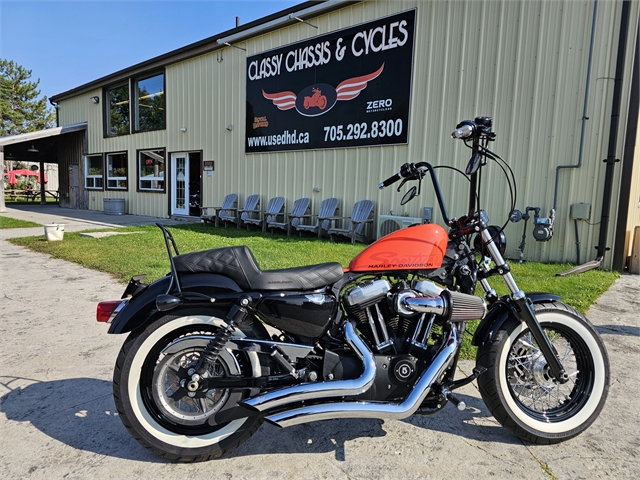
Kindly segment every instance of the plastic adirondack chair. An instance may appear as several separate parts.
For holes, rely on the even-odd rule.
[[[316,233],[318,238],[321,238],[323,229],[326,232],[330,225],[330,221],[329,219],[337,214],[339,210],[338,204],[339,202],[337,198],[329,198],[322,201],[320,207],[315,224],[308,224],[298,223],[295,227],[301,237],[303,232]]]
[[[299,198],[294,203],[291,212],[286,214],[286,215],[282,222],[277,221],[277,217],[272,217],[272,221],[267,221],[267,228],[270,228],[273,234],[274,228],[286,229],[288,237],[290,236],[292,226],[293,228],[300,223],[302,219],[311,217],[310,212],[310,206],[311,202],[310,198]]]
[[[235,222],[237,217],[237,194],[233,193],[225,196],[222,206],[206,207],[201,207],[202,213],[201,218],[205,223],[210,222],[214,222],[215,226],[218,227],[220,218],[224,221],[231,221]],[[210,209],[214,211],[214,215],[209,213]]]
[[[334,239],[334,235],[342,235],[350,238],[353,245],[356,241],[364,243],[370,243],[370,237],[365,234],[366,224],[374,222],[374,203],[370,200],[362,200],[355,203],[352,212],[351,217],[331,217],[332,226],[327,230],[332,242]],[[347,228],[341,228],[335,227],[335,220],[350,218]]]
[[[284,213],[285,201],[284,197],[274,197],[270,199],[265,211],[260,213],[257,218],[250,218],[243,220],[243,223],[247,225],[247,230],[249,230],[250,225],[253,225],[261,227],[264,232],[266,229],[267,222],[271,221],[271,219],[275,220],[279,216],[283,217]]]
[[[254,221],[259,221],[260,217],[260,195],[256,194],[252,194],[246,198],[244,208],[239,210],[239,220],[237,224],[237,228],[240,228],[240,226],[248,223]]]

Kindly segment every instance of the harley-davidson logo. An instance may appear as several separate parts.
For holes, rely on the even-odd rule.
[[[437,256],[427,256],[423,255],[407,256],[403,256],[399,255],[395,252],[379,252],[379,253],[371,256],[370,261],[376,262],[368,265],[368,269],[416,269],[433,268],[437,266],[438,260]]]
[[[340,83],[336,88],[327,84],[315,84],[306,88],[296,95],[294,92],[288,91],[273,93],[268,93],[262,90],[264,98],[271,100],[276,107],[281,110],[287,110],[295,108],[301,115],[311,117],[318,116],[328,112],[339,101],[348,101],[358,96],[367,86],[368,82],[376,78],[382,73],[385,64],[383,63],[379,69],[371,74],[347,79]]]

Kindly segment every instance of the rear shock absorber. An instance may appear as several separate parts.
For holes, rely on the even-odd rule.
[[[233,306],[227,315],[227,324],[219,329],[205,347],[201,354],[200,358],[195,367],[195,375],[201,376],[211,368],[215,363],[224,346],[229,340],[235,331],[237,326],[244,322],[249,314],[247,307],[249,307],[251,300],[249,296],[242,296],[237,305]]]

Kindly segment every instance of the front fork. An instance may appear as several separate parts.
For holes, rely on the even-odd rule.
[[[501,254],[492,237],[490,232],[485,227],[481,232],[483,242],[496,265],[497,270],[503,278],[510,291],[512,300],[511,309],[514,314],[519,320],[527,325],[545,358],[553,376],[559,383],[566,383],[569,379],[568,375],[562,365],[549,339],[543,330],[535,315],[533,304],[527,297],[523,291],[519,289],[511,274],[508,266]],[[485,278],[480,282],[486,293],[490,291],[490,287]]]

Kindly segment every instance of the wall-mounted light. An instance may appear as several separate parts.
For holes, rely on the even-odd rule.
[[[181,127],[179,130],[184,133],[185,132],[187,131],[187,128],[185,127]]]
[[[100,100],[98,96],[95,96],[91,97],[91,99],[92,103],[97,104],[98,104]]]
[[[32,153],[39,153],[39,150],[35,148],[36,147],[32,144],[31,148],[28,149],[27,152]]]
[[[231,131],[233,130],[233,124],[229,124],[228,126],[227,124],[226,130]]]
[[[320,192],[321,190],[321,188],[319,187],[313,187],[313,192]]]

